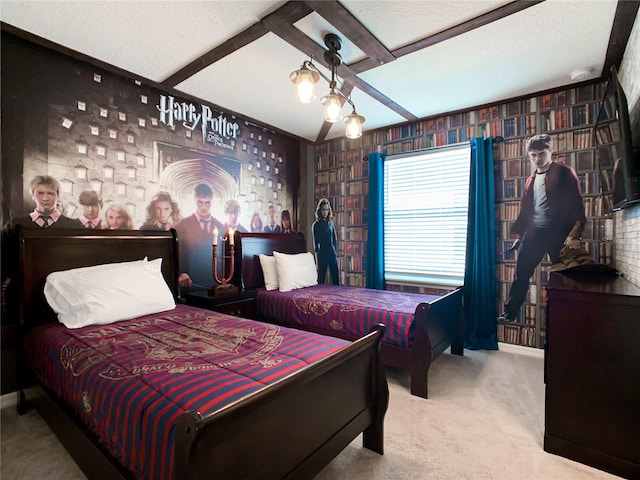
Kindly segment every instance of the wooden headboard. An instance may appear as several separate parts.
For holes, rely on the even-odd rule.
[[[26,326],[56,320],[55,315],[45,300],[43,290],[47,275],[52,272],[95,265],[140,260],[146,256],[150,260],[162,257],[162,273],[176,299],[179,291],[177,282],[178,274],[178,240],[175,230],[164,232],[157,231],[61,229],[37,229],[31,228],[18,230],[17,235],[19,258],[18,296],[21,305],[19,323]]]
[[[264,280],[258,254],[272,255],[273,251],[291,254],[307,252],[306,242],[302,233],[286,234],[260,233],[237,233],[237,239],[236,243],[239,247],[236,253],[236,262],[240,262],[240,268],[236,268],[236,273],[239,273],[234,278],[234,283],[240,288],[246,290],[254,290],[257,288],[264,287]]]

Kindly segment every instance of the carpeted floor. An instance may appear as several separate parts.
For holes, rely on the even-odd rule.
[[[492,480],[539,479],[594,480],[619,478],[606,473],[543,451],[544,413],[543,359],[541,351],[501,344],[500,351],[465,351],[464,358],[444,353],[432,366],[429,382],[430,398],[426,399],[410,396],[408,375],[396,370],[389,370],[390,405],[385,421],[385,455],[381,456],[362,448],[359,437],[318,475],[315,480],[346,479],[355,480],[421,479]],[[4,480],[61,479],[72,480],[85,478],[40,417],[33,410],[21,417],[16,414],[12,396],[2,396],[0,477]]]

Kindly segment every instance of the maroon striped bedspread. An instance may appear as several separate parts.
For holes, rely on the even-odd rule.
[[[412,344],[415,332],[414,316],[417,305],[422,302],[430,302],[436,300],[439,296],[378,290],[345,286],[325,285],[318,285],[288,292],[258,290],[256,307],[258,318],[265,321],[272,321],[293,326],[308,326],[356,337],[360,337],[368,332],[372,326],[382,323],[387,327],[382,342],[406,348]]]
[[[174,479],[174,442],[176,421],[183,412],[194,409],[204,414],[215,411],[226,405],[325,357],[348,343],[334,338],[220,314],[179,304],[175,310],[103,326],[93,326],[71,330],[58,323],[44,325],[31,331],[25,341],[26,356],[33,371],[46,387],[53,391],[79,415],[115,458],[138,478],[157,479]]]

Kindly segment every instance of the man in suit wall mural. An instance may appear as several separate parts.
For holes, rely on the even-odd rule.
[[[72,219],[62,214],[59,209],[59,202],[60,184],[54,177],[47,175],[37,175],[31,180],[30,189],[32,198],[36,205],[34,211],[27,215],[18,217],[12,222],[13,226],[21,225],[26,228],[79,228],[83,225],[76,219]]]
[[[552,162],[552,138],[546,134],[532,136],[527,142],[527,152],[535,170],[526,181],[519,214],[511,228],[511,233],[518,237],[518,254],[514,279],[510,289],[508,302],[505,306],[505,311],[498,317],[498,321],[516,321],[527,293],[529,280],[543,257],[548,253],[552,264],[558,263],[560,259],[560,252],[569,233],[577,222],[584,224],[586,220],[580,184],[575,171],[567,165]]]
[[[95,190],[85,190],[79,194],[79,202],[83,207],[83,213],[79,218],[79,220],[85,228],[92,229],[99,229],[103,227],[100,217],[100,212],[103,206],[103,201],[101,196]]]
[[[59,196],[60,190],[60,185],[57,179],[49,175],[37,175],[31,180],[30,187],[31,197],[35,205],[34,210],[27,215],[19,216],[13,219],[2,231],[2,242],[1,249],[2,257],[1,267],[2,273],[2,301],[4,318],[9,318],[15,305],[15,297],[18,293],[16,282],[11,280],[17,275],[19,263],[18,244],[16,236],[16,227],[48,229],[71,228],[75,229],[83,227],[78,219],[69,218],[61,213]]]
[[[242,225],[238,221],[241,212],[241,208],[239,202],[235,198],[231,198],[226,201],[224,207],[224,211],[227,217],[227,221],[223,224],[222,229],[220,232],[220,237],[226,237],[230,229],[240,232],[245,232],[249,231]]]
[[[281,233],[281,227],[278,223],[276,219],[276,213],[274,205],[268,205],[268,222],[264,225],[263,230],[266,233]]]
[[[223,224],[211,214],[213,198],[213,190],[208,184],[200,183],[194,187],[194,200],[196,207],[196,211],[179,222],[176,227],[180,244],[180,275],[178,280],[181,287],[186,288],[209,287],[214,283],[211,268],[211,261],[213,234],[214,229],[223,230]]]

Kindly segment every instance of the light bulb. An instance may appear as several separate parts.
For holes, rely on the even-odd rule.
[[[342,100],[339,95],[336,94],[332,88],[330,93],[321,100],[321,102],[324,106],[324,120],[331,123],[335,123],[343,118],[342,111]]]
[[[295,83],[295,96],[297,101],[301,103],[309,103],[316,99],[315,84],[319,79],[319,75],[315,72],[303,66],[300,70],[295,71],[290,74],[290,80]]]
[[[351,115],[345,118],[346,128],[346,137],[349,138],[354,139],[358,138],[362,136],[362,125],[365,121],[365,117],[361,116],[356,113],[354,109]]]

